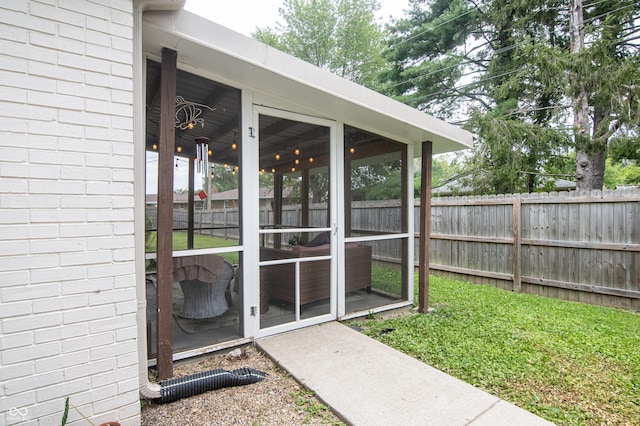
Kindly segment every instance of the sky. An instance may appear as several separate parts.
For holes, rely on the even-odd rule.
[[[184,9],[227,27],[248,36],[257,28],[271,27],[275,28],[276,22],[281,21],[278,11],[284,0],[187,0]],[[381,8],[378,12],[378,17],[381,22],[390,22],[389,17],[399,18],[404,16],[404,10],[409,9],[408,0],[379,0]],[[151,152],[147,160],[147,194],[157,193],[157,155]],[[187,188],[188,184],[188,164],[185,159],[177,159],[177,166],[174,171],[174,185],[176,189]],[[203,177],[197,174],[194,182],[201,182]]]
[[[187,0],[184,9],[232,29],[248,36],[258,27],[263,28],[269,26],[274,28],[277,21],[281,20],[278,11],[284,0]],[[407,0],[379,0],[381,8],[377,16],[384,22],[388,22],[388,17],[392,16],[396,18],[403,16],[403,10],[409,8]]]

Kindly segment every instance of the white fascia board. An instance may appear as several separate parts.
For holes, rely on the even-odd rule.
[[[222,82],[240,88],[256,91],[315,112],[317,116],[339,121],[404,143],[417,145],[416,154],[422,141],[432,141],[434,154],[470,148],[473,142],[472,134],[427,114],[284,53],[246,36],[184,10],[172,12],[146,12],[143,18],[143,50],[149,54],[161,56],[161,48],[167,47],[177,51],[180,63],[216,77]]]

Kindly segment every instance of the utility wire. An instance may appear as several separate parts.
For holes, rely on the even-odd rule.
[[[384,87],[382,90],[387,90],[420,79],[460,66],[467,65],[475,61],[470,60],[468,61],[464,61],[459,64],[450,66],[440,69],[427,72],[416,76],[401,82]],[[450,23],[476,9],[471,9],[466,12],[448,20],[432,28],[425,30],[387,48],[384,52],[391,50],[398,46],[430,31],[434,30],[447,23]],[[588,19],[584,23],[588,23],[605,16],[630,7],[634,6],[633,4],[629,4]],[[497,55],[516,48],[519,44],[514,44],[502,48],[495,51],[493,56],[487,60],[491,60]],[[591,7],[610,0],[600,0],[583,6],[583,8]],[[562,7],[556,8],[549,8],[546,10],[569,10],[568,8]],[[621,40],[614,42],[618,44],[629,40]],[[594,41],[588,42],[593,43]]]

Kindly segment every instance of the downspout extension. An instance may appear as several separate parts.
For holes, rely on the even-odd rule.
[[[161,396],[158,402],[164,403],[169,402],[203,393],[209,391],[227,387],[249,385],[264,380],[267,374],[263,372],[249,368],[242,368],[230,371],[222,369],[216,369],[174,379],[171,379],[161,382]]]
[[[139,163],[143,163],[145,156],[145,133],[144,110],[144,69],[142,45],[142,19],[144,11],[151,10],[178,10],[183,8],[186,0],[134,0],[133,5],[134,28],[133,35],[133,74],[134,94],[133,98],[134,118],[134,166],[135,179],[134,183],[135,207],[135,218],[134,222],[135,234],[135,247],[136,259],[135,266],[137,310],[136,315],[137,325],[139,393],[142,399],[157,399],[162,397],[161,386],[149,382],[147,368],[147,352],[146,315],[146,296],[144,259],[145,259],[144,241],[145,205],[144,167],[139,167]]]

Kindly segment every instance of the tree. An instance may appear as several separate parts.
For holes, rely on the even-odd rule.
[[[378,0],[284,0],[283,7],[278,10],[285,24],[277,23],[275,28],[259,28],[252,34],[254,38],[317,66],[358,83],[372,88],[376,87],[378,72],[386,66],[381,53],[384,46],[383,29],[375,20],[375,13],[379,8]]]
[[[217,192],[223,192],[238,188],[238,176],[236,170],[230,166],[219,164],[211,164],[211,186],[215,188]]]
[[[613,0],[602,3],[594,2],[584,10],[581,0],[571,0],[571,23],[572,83],[569,95],[572,99],[574,108],[574,137],[576,149],[576,172],[578,189],[602,189],[605,173],[605,161],[608,144],[620,138],[626,139],[640,124],[640,59],[638,43],[629,43],[640,38],[640,28],[638,24],[639,9],[636,3],[625,0]],[[585,39],[590,45],[586,46]]]
[[[601,152],[613,138],[638,131],[638,48],[631,43],[638,38],[638,9],[631,0],[594,1],[586,5],[585,26],[586,48],[571,52],[571,37],[569,32],[570,8],[560,0],[481,0],[477,1],[451,0],[413,0],[408,18],[397,21],[391,30],[389,57],[394,66],[385,75],[387,92],[416,107],[446,119],[457,118],[478,136],[468,167],[468,182],[480,192],[534,191],[557,158],[565,155],[570,143],[575,150],[591,153]],[[591,132],[576,138],[573,130],[584,127],[570,125],[573,116],[570,108],[579,98],[587,101]],[[576,156],[577,167],[582,163]]]
[[[256,39],[340,76],[373,89],[379,86],[378,78],[380,71],[387,66],[381,52],[384,46],[384,32],[381,25],[375,21],[375,14],[379,7],[378,0],[284,0],[283,5],[278,11],[285,23],[277,23],[275,28],[258,28],[252,35]],[[329,186],[328,176],[322,173],[313,173],[310,178],[309,189],[314,203],[327,202]]]

